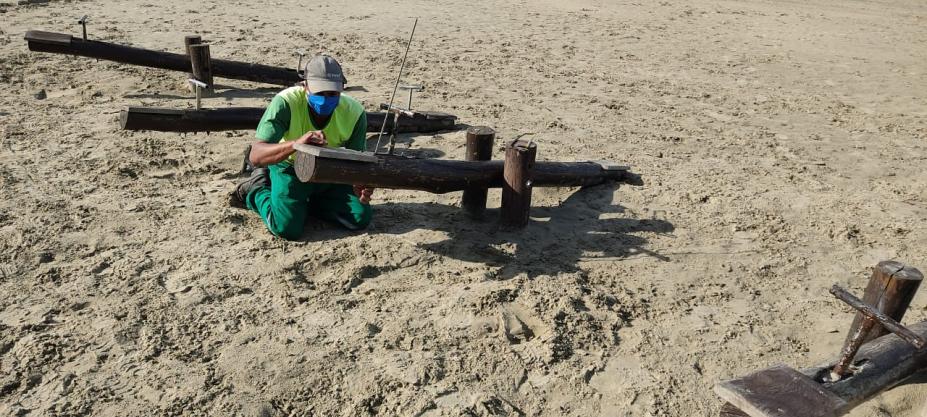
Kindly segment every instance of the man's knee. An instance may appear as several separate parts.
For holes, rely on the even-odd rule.
[[[304,221],[297,221],[294,219],[281,222],[273,222],[268,224],[268,228],[271,233],[286,240],[297,240],[302,236],[304,227]]]

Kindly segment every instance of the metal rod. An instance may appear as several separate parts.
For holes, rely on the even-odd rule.
[[[401,62],[400,69],[390,99],[388,106],[391,107],[398,89],[406,60],[411,44],[417,24],[418,18],[415,19],[407,46]],[[380,143],[385,129],[385,122],[379,133],[375,150],[379,150]],[[391,139],[389,152],[391,155],[395,140],[394,135]]]
[[[838,361],[831,371],[830,376],[830,382],[835,382],[841,380],[848,372],[855,356],[864,342],[866,336],[876,324],[875,319],[865,318],[854,334],[850,337],[841,351],[840,357]]]
[[[835,284],[830,291],[834,296],[858,311],[863,314],[866,318],[877,322],[886,329],[914,346],[918,349],[923,349],[927,344],[927,340],[913,332],[885,314],[866,304],[861,300]]]

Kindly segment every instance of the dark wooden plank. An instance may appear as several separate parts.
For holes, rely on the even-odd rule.
[[[727,381],[717,385],[714,391],[722,398],[752,417],[837,417],[848,407],[846,401],[826,389],[821,385],[802,373],[783,365],[778,365],[751,374],[739,379]]]
[[[265,109],[256,107],[239,107],[204,109],[169,109],[149,107],[130,107],[122,112],[120,117],[122,129],[172,132],[212,132],[234,130],[255,130]],[[455,115],[443,120],[429,119],[423,116],[411,118],[400,116],[399,133],[432,132],[455,128]],[[391,126],[393,118],[385,118],[383,112],[367,112],[367,132],[378,132],[381,124],[385,119]]]

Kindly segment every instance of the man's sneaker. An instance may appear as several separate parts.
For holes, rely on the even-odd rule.
[[[230,194],[229,201],[230,206],[238,208],[246,208],[245,200],[250,192],[261,187],[270,187],[269,169],[261,167],[263,168],[256,168],[252,171],[251,176],[237,185],[234,191]]]

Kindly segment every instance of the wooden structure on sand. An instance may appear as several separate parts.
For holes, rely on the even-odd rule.
[[[121,129],[135,131],[190,132],[212,132],[234,130],[252,130],[256,128],[265,109],[258,107],[241,107],[202,109],[175,109],[144,107],[130,107],[120,113]],[[386,122],[386,130],[391,131],[395,128],[398,133],[422,133],[456,129],[456,116],[445,113],[428,111],[413,111],[410,115],[400,114],[398,123],[386,112],[371,112],[367,112],[367,132],[378,132]]]
[[[190,45],[202,45],[195,35],[185,38],[185,54],[157,51],[101,41],[83,39],[60,33],[40,31],[29,31],[24,35],[30,51],[74,55],[113,61],[128,64],[189,73],[193,64],[190,53],[209,64],[203,66],[202,72],[194,71],[194,77],[212,86],[212,77],[217,77],[250,81],[285,86],[293,85],[302,79],[298,71],[293,69],[221,59],[208,59],[209,53],[208,46],[191,49]]]
[[[800,371],[781,365],[758,371],[741,378],[720,383],[715,388],[716,393],[727,402],[722,408],[720,415],[726,417],[839,417],[876,395],[899,384],[916,373],[927,369],[927,322],[922,322],[906,327],[899,324],[923,279],[919,270],[894,261],[882,261],[874,269],[862,301],[836,285],[830,290],[833,295],[858,311],[839,357],[820,366]]]
[[[485,211],[487,188],[502,188],[501,220],[503,227],[517,229],[528,224],[532,189],[536,187],[569,187],[598,185],[610,181],[638,185],[642,184],[640,177],[630,172],[628,167],[601,161],[573,162],[535,162],[537,144],[524,140],[517,140],[507,143],[504,161],[489,161],[495,133],[489,127],[476,126],[467,131],[467,160],[419,159],[338,149],[321,148],[308,145],[297,146],[295,170],[300,180],[306,182],[350,184],[362,184],[378,188],[406,189],[440,193],[464,191],[463,208],[474,217],[481,217]]]

